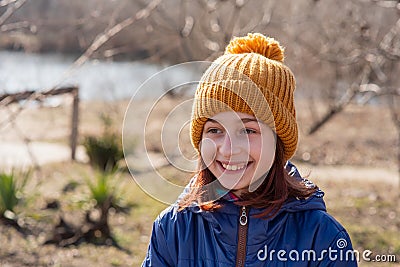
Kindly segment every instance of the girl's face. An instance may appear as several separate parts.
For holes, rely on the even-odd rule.
[[[253,191],[257,188],[250,185],[259,185],[266,176],[273,163],[275,154],[275,133],[265,124],[259,121],[253,116],[248,114],[237,112],[221,112],[212,117],[205,123],[200,148],[202,160],[217,179],[218,179],[222,186],[230,190],[235,190],[239,194],[246,191]]]

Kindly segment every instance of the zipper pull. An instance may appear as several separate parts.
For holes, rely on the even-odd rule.
[[[246,207],[244,206],[243,205],[241,215],[239,219],[240,224],[244,226],[245,225],[247,224],[248,220],[246,212]]]

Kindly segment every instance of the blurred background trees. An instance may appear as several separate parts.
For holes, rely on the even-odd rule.
[[[350,99],[353,91],[361,91],[364,103],[376,95],[389,94],[397,94],[400,50],[400,6],[398,1],[382,0],[356,0],[341,2],[331,0],[321,1],[315,0],[283,1],[239,0],[212,0],[190,1],[186,0],[150,1],[115,0],[111,1],[94,0],[90,1],[44,0],[1,0],[0,5],[0,48],[44,53],[51,52],[69,53],[81,55],[95,42],[99,44],[89,57],[110,60],[144,60],[157,63],[172,64],[195,60],[213,59],[222,53],[225,46],[233,36],[239,36],[251,32],[259,32],[278,38],[286,48],[287,63],[295,73],[302,91],[302,95],[308,98],[321,97],[335,103],[345,95]],[[357,89],[353,86],[375,84],[380,88],[368,85]]]
[[[222,53],[225,46],[233,36],[244,35],[249,32],[259,32],[278,38],[286,48],[287,63],[296,74],[298,87],[297,96],[308,102],[309,112],[314,116],[306,132],[312,135],[350,103],[362,104],[380,103],[390,115],[400,137],[399,108],[400,60],[400,2],[390,0],[354,0],[342,2],[331,0],[266,1],[258,0],[202,0],[198,1],[180,0],[161,1],[157,0],[68,1],[64,0],[1,0],[0,5],[0,48],[39,53],[68,53],[77,56],[75,64],[80,65],[89,59],[125,61],[141,60],[164,66],[194,60],[212,60]]]

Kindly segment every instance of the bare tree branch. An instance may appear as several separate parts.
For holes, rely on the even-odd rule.
[[[324,124],[330,120],[337,114],[341,112],[344,108],[346,106],[352,101],[358,92],[359,88],[359,87],[355,84],[348,88],[348,89],[341,99],[333,105],[325,115],[318,121],[313,124],[310,129],[308,133],[310,135],[314,134],[315,132],[321,128]]]
[[[98,35],[89,47],[73,64],[73,68],[79,67],[87,61],[97,50],[114,36],[130,25],[139,20],[145,19],[150,15],[151,11],[155,9],[159,4],[162,0],[153,0],[144,8],[137,12],[134,16],[130,17],[115,25],[109,29],[102,33]]]
[[[191,48],[188,46],[187,39],[190,35],[192,32],[194,25],[195,21],[193,17],[189,15],[188,16],[187,6],[187,2],[186,0],[182,0],[181,5],[181,12],[180,10],[181,21],[183,22],[183,26],[179,31],[179,37],[180,49],[182,52],[183,61],[185,61],[189,60],[193,58],[193,54]]]
[[[224,43],[228,43],[234,34],[235,26],[240,13],[241,8],[243,7],[244,1],[242,0],[236,0],[235,2],[234,11],[231,16],[227,27],[225,31],[224,38]]]
[[[18,1],[9,1],[9,3],[6,3],[4,6],[8,5],[7,9],[0,17],[0,25],[3,25],[5,21],[11,17],[15,12],[25,4],[27,0],[20,0]],[[9,5],[12,3],[14,3],[14,5]]]
[[[4,0],[0,2],[0,7],[4,7],[13,3],[17,2],[19,0]]]
[[[379,46],[379,49],[389,58],[395,60],[399,60],[400,58],[400,46],[399,48],[400,40],[397,44],[397,45],[393,44],[395,37],[399,35],[400,31],[400,18],[396,23],[389,31],[384,37],[382,41]]]
[[[252,32],[254,32],[256,28],[262,26],[262,27],[266,27],[271,21],[271,20],[276,2],[276,0],[271,0],[273,1],[268,1],[264,2],[264,4],[263,8],[264,12],[261,21],[256,17],[253,17],[247,24],[247,25],[241,27],[240,31],[243,33]]]
[[[36,27],[31,24],[30,22],[26,21],[22,21],[18,22],[1,25],[0,30],[0,32],[4,32],[11,31],[19,29],[24,29],[24,28],[28,29],[32,32],[34,32],[36,31]]]
[[[313,134],[335,115],[342,111],[344,107],[350,103],[354,99],[356,95],[363,95],[362,102],[366,103],[371,99],[382,94],[382,91],[378,92],[367,91],[366,84],[369,84],[374,75],[375,75],[382,87],[386,84],[389,78],[388,77],[383,70],[383,68],[388,62],[388,58],[376,52],[378,50],[384,48],[387,52],[391,45],[392,41],[399,32],[398,29],[400,25],[400,18],[378,44],[379,49],[372,50],[364,56],[355,54],[355,57],[344,60],[336,56],[325,58],[327,57],[322,57],[322,59],[346,65],[356,63],[361,59],[365,60],[363,71],[361,73],[359,82],[352,85],[338,102],[333,104],[323,117],[312,125],[308,133]],[[314,47],[310,47],[310,45],[305,45],[309,49],[313,49],[314,53],[318,52]],[[388,93],[386,89],[385,94]]]

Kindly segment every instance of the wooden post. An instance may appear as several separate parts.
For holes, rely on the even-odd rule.
[[[79,88],[75,87],[73,91],[72,90],[73,102],[72,118],[71,133],[70,141],[71,149],[71,160],[75,160],[76,158],[76,151],[78,135],[79,114]]]

